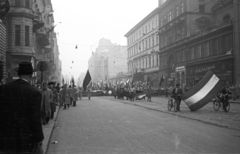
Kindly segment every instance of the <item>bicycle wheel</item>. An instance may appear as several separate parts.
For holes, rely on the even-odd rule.
[[[227,112],[229,112],[230,108],[230,103],[228,102],[226,107],[224,111]]]
[[[168,101],[168,110],[171,111],[173,105],[173,101],[174,100],[170,99]]]
[[[178,107],[178,101],[175,100],[174,103],[174,111],[177,112],[178,110],[177,111]]]
[[[220,101],[218,100],[214,100],[213,105],[214,110],[217,111],[219,110],[220,106]]]

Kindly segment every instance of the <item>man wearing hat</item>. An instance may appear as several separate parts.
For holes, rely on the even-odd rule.
[[[41,120],[41,92],[36,89],[30,85],[32,75],[34,71],[31,63],[27,62],[20,63],[18,68],[14,69],[18,72],[19,79],[12,82],[4,85],[0,87],[0,125],[1,123],[0,132],[0,153],[28,153],[32,152],[34,147],[41,149],[41,144],[44,138]]]

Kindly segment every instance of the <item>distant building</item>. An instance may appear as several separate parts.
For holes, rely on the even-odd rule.
[[[157,87],[160,81],[159,74],[159,54],[158,56],[159,50],[159,38],[158,33],[159,23],[158,8],[156,8],[149,14],[144,18],[126,34],[125,35],[127,38],[128,48],[127,46],[128,54],[128,71],[129,75],[133,76],[135,73],[142,72],[144,75],[144,81],[147,81],[148,78],[151,78],[152,84],[152,86]]]
[[[99,40],[99,44],[96,50],[90,58],[88,63],[90,72],[93,82],[105,82],[110,81],[117,76],[118,73],[122,72],[127,73],[127,47],[114,44],[109,40],[103,38]]]

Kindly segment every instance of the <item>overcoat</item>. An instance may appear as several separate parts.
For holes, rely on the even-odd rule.
[[[0,125],[1,123],[0,130],[0,153],[8,153],[5,151],[9,151],[9,153],[24,153],[28,152],[32,150],[34,144],[41,142],[44,138],[41,120],[41,92],[35,88],[30,85],[27,81],[20,79],[12,82],[4,85],[0,87]]]
[[[47,88],[46,90],[41,90],[42,97],[42,101],[41,105],[42,103],[41,109],[42,107],[42,113],[44,117],[50,117],[51,115],[51,103],[53,99],[53,94],[51,89]],[[45,96],[45,101],[44,98],[44,94]]]
[[[64,104],[67,104],[65,105],[70,104],[70,102],[71,90],[67,88],[65,89],[60,90],[60,99],[64,106]]]
[[[78,100],[79,92],[76,87],[72,87],[74,88],[71,88],[71,94],[73,101],[77,101]]]

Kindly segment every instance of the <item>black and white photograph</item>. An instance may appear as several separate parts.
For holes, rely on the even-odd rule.
[[[0,0],[0,154],[240,154],[240,0],[67,0]]]

